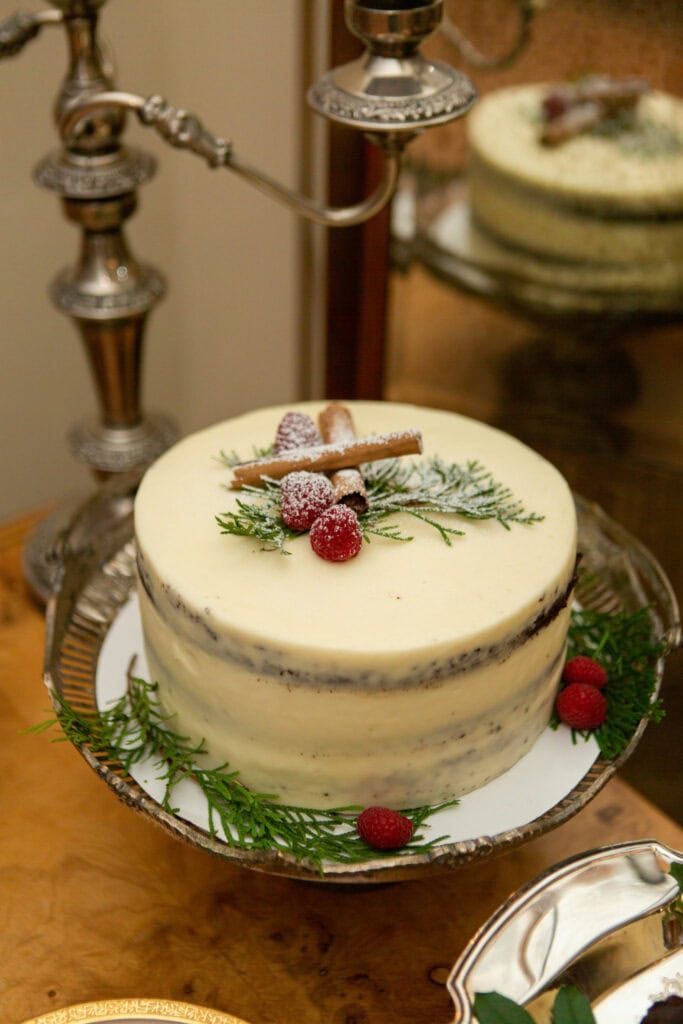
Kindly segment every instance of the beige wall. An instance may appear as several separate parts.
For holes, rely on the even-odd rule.
[[[211,171],[195,157],[171,149],[134,120],[128,125],[128,141],[158,154],[158,175],[140,191],[140,206],[127,231],[136,256],[159,267],[169,280],[169,295],[150,317],[145,353],[144,400],[146,407],[176,416],[183,433],[258,404],[290,400],[297,394],[301,335],[299,243],[301,227],[294,216],[226,171]],[[95,410],[94,394],[79,336],[70,321],[52,309],[46,291],[57,270],[75,260],[78,231],[63,219],[57,197],[36,187],[29,178],[34,164],[57,143],[49,112],[66,64],[62,29],[48,29],[19,56],[0,64],[0,268],[2,380],[0,411],[0,520],[67,493],[93,487],[88,471],[75,464],[65,445],[65,432],[76,419]],[[115,62],[117,86],[146,95],[156,92],[198,114],[210,130],[231,138],[239,155],[289,185],[298,183],[302,46],[299,0],[110,0],[101,16],[102,37]],[[0,18],[13,12],[15,4],[0,0]]]

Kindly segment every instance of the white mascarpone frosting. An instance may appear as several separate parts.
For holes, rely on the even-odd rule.
[[[217,458],[222,449],[250,459],[254,446],[268,446],[287,407],[259,410],[188,436],[163,456],[147,471],[136,499],[135,528],[141,571],[140,599],[149,667],[165,707],[176,714],[180,731],[204,739],[213,760],[228,761],[248,786],[277,794],[288,803],[313,806],[380,803],[403,808],[437,801],[474,789],[514,764],[547,724],[562,662],[568,621],[567,599],[576,558],[576,520],[572,496],[563,478],[549,463],[507,434],[458,415],[391,403],[350,403],[358,437],[415,427],[422,432],[425,458],[436,455],[449,462],[479,461],[531,511],[545,517],[533,525],[447,520],[465,531],[448,547],[434,529],[410,516],[400,516],[402,531],[414,538],[409,544],[376,538],[348,563],[327,563],[312,552],[306,534],[289,543],[290,556],[263,550],[257,541],[221,534],[214,517],[234,508],[240,493],[227,489],[232,474]],[[321,403],[295,406],[316,418]]]
[[[542,99],[551,85],[522,85],[496,90],[483,98],[468,120],[468,136],[471,149],[471,206],[478,224],[500,240],[537,255],[615,267],[642,264],[650,275],[655,264],[661,268],[661,282],[668,287],[683,280],[683,101],[655,90],[640,98],[631,129],[618,133],[586,132],[551,148],[540,143]]]

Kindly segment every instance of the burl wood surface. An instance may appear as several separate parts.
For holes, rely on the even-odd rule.
[[[586,809],[556,832],[502,856],[437,877],[378,887],[344,888],[290,881],[240,869],[183,844],[120,803],[69,744],[20,732],[45,718],[48,701],[42,685],[43,615],[27,593],[21,577],[20,552],[27,522],[0,528],[0,704],[2,831],[0,874],[0,1019],[11,1024],[75,1003],[113,998],[169,998],[219,1009],[256,1024],[448,1023],[454,1014],[444,985],[448,970],[473,933],[511,892],[548,866],[576,852],[611,842],[649,837],[683,848],[683,830],[616,778]]]

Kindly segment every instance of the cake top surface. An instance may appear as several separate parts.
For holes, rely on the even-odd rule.
[[[573,497],[564,479],[553,466],[522,443],[495,429],[455,414],[397,404],[350,402],[357,436],[415,428],[422,432],[425,458],[437,455],[451,464],[477,459],[524,504],[525,510],[545,517],[532,525],[512,524],[508,530],[495,520],[475,522],[450,516],[447,521],[465,532],[448,546],[433,528],[409,515],[399,514],[403,533],[415,538],[408,543],[374,537],[353,560],[340,564],[326,562],[313,553],[307,534],[288,543],[289,556],[266,550],[253,539],[221,534],[215,518],[233,508],[244,493],[229,489],[232,473],[219,459],[220,451],[235,451],[244,459],[251,459],[254,448],[271,445],[279,420],[293,407],[318,417],[322,402],[259,410],[216,425],[183,439],[148,469],[138,493],[135,510],[136,538],[147,568],[207,622],[254,643],[266,643],[271,649],[343,651],[346,659],[433,651],[437,654],[472,645],[493,627],[515,632],[552,601],[553,590],[565,588],[574,566],[576,525]]]
[[[599,202],[605,206],[644,214],[656,212],[683,213],[683,100],[662,92],[650,91],[640,98],[634,114],[633,126],[619,131],[592,129],[553,147],[544,146],[540,141],[543,98],[552,87],[546,83],[500,88],[483,97],[468,119],[468,135],[472,151],[484,164],[524,185],[550,193],[554,198],[579,203]]]

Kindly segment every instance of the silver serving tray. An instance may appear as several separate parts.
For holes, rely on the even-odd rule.
[[[683,912],[674,905],[681,892],[669,869],[672,864],[683,865],[683,854],[653,840],[620,844],[580,854],[545,872],[518,891],[485,923],[463,952],[446,982],[456,1010],[454,1024],[472,1024],[475,993],[495,991],[525,1006],[536,1021],[548,1021],[557,989],[564,984],[577,984],[590,1000],[598,1024],[638,1024],[654,999],[662,999],[675,990],[683,995]]]
[[[135,583],[135,554],[133,536],[133,500],[139,477],[129,475],[110,482],[80,509],[64,536],[59,554],[58,587],[48,602],[44,680],[56,709],[61,698],[81,711],[96,711],[95,682],[101,647],[120,610],[128,600]],[[457,866],[526,842],[562,824],[588,803],[635,749],[647,724],[643,721],[619,758],[611,762],[598,757],[579,781],[552,807],[525,825],[436,846],[427,853],[393,854],[355,864],[324,864],[323,873],[283,852],[238,849],[199,826],[167,811],[124,771],[122,765],[84,744],[78,747],[85,760],[124,802],[139,810],[164,829],[195,846],[256,870],[316,881],[353,882],[396,881]],[[650,607],[655,633],[664,638],[669,649],[679,644],[680,630],[677,604],[667,578],[651,554],[597,506],[577,497],[580,548],[585,572],[577,596],[583,606],[609,612]],[[658,686],[664,669],[664,657],[658,665]]]

